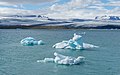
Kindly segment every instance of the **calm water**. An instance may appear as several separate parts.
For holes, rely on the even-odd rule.
[[[120,75],[120,30],[34,30],[24,29],[2,30],[1,28],[0,33],[0,75]],[[89,43],[100,46],[100,48],[87,50],[71,50],[65,49],[67,50],[59,49],[55,49],[51,46],[57,42],[64,40],[67,40],[73,37],[73,33],[79,33],[83,32],[86,32],[86,35],[83,35],[83,38],[86,43]],[[58,65],[54,63],[39,63],[35,61],[42,59],[43,59],[46,57],[54,57],[52,53],[56,52],[67,55],[74,56],[76,57],[80,55],[86,57],[85,63],[83,63],[79,65],[66,66],[64,65]],[[29,36],[33,37],[38,40],[41,39],[47,44],[40,46],[42,45],[36,46],[23,46],[20,44],[20,40]]]

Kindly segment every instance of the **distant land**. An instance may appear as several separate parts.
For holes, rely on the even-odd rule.
[[[66,19],[55,19],[40,15],[11,15],[7,16],[4,16],[0,17],[0,29],[120,29],[120,16],[106,16],[108,15],[102,16],[96,16],[95,19],[80,19],[76,18]]]

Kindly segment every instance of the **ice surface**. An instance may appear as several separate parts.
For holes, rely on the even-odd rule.
[[[55,57],[54,62],[58,64],[71,65],[79,64],[84,61],[84,58],[86,57],[80,56],[77,57],[77,58],[69,56],[65,56],[61,54],[59,54],[55,52],[54,55]]]
[[[30,46],[39,45],[43,45],[45,43],[41,40],[37,41],[33,38],[32,37],[29,37],[22,39],[20,43],[25,46]]]
[[[46,58],[43,60],[39,60],[36,62],[53,62],[57,64],[70,65],[76,65],[82,63],[80,62],[84,62],[85,57],[81,56],[78,56],[77,58],[69,56],[65,56],[61,54],[55,52],[54,54],[55,58]]]
[[[44,60],[37,60],[37,62],[54,62],[54,58],[44,58]]]
[[[54,46],[53,44],[53,48],[57,48],[68,49],[84,49],[93,48],[97,48],[99,47],[91,44],[88,44],[83,42],[82,37],[81,35],[76,35],[78,34],[74,33],[74,37],[71,39],[67,41],[63,41],[55,44]]]
[[[83,47],[84,49],[95,48],[99,48],[99,46],[91,45],[93,44],[83,43]]]

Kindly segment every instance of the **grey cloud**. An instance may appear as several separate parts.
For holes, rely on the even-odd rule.
[[[0,0],[1,4],[2,3],[15,4],[38,4],[46,2],[53,2],[57,0]]]

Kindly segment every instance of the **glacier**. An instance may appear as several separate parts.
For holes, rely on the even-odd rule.
[[[85,49],[94,48],[98,48],[100,46],[91,45],[93,44],[84,43],[82,39],[82,36],[80,35],[76,35],[78,34],[74,33],[74,37],[71,39],[67,41],[63,41],[55,44],[54,46],[53,44],[53,48],[57,48],[66,49],[74,49],[72,50],[79,49],[77,50]]]
[[[86,57],[80,56],[77,57],[77,58],[69,56],[67,56],[60,54],[56,52],[54,54],[55,58],[44,58],[44,60],[39,60],[36,62],[52,62],[57,64],[66,65],[77,65],[83,62],[84,62],[85,58]]]
[[[37,41],[32,37],[27,37],[23,39],[19,42],[23,45],[25,46],[29,46],[40,45],[43,45],[45,43],[41,40]]]
[[[0,29],[24,29],[28,28],[39,29],[47,28],[47,29],[51,28],[64,29],[62,28],[67,29],[80,29],[78,28],[83,29],[120,29],[120,17],[118,16],[106,16],[108,15],[102,16],[97,16],[93,19],[84,19],[76,18],[62,19],[58,19],[50,18],[46,16],[40,15],[34,15],[30,14],[32,15],[11,15],[1,16],[0,19]]]

